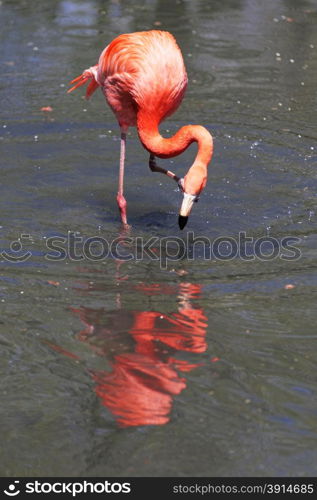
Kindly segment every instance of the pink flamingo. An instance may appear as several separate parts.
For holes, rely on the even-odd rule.
[[[159,124],[176,110],[182,101],[187,85],[187,76],[181,52],[173,36],[168,32],[155,30],[119,35],[101,53],[98,64],[87,69],[70,83],[74,84],[69,92],[84,84],[89,82],[86,93],[88,99],[99,86],[117,118],[121,129],[121,144],[119,178],[117,200],[123,225],[127,225],[126,201],[123,194],[125,152],[127,131],[129,126],[136,126],[141,143],[150,153],[149,166],[152,171],[163,173],[175,180],[184,194],[179,214],[179,228],[184,229],[193,205],[206,184],[207,178],[207,168],[213,154],[213,143],[212,136],[204,127],[197,125],[185,125],[171,138],[163,138],[159,131]],[[181,154],[193,142],[198,142],[198,151],[193,164],[189,169],[183,180],[170,171],[156,165],[155,157],[168,158]]]

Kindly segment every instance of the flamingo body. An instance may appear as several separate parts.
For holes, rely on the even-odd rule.
[[[193,202],[205,186],[207,178],[207,167],[212,155],[213,146],[211,134],[203,127],[191,125],[182,128],[171,138],[163,138],[158,131],[159,123],[178,109],[187,87],[187,75],[181,52],[173,36],[167,32],[154,30],[120,35],[107,46],[101,54],[98,63],[86,70],[70,83],[76,83],[69,92],[89,81],[85,97],[89,98],[96,89],[100,87],[110,107],[116,116],[121,129],[121,147],[118,194],[117,199],[123,224],[127,224],[126,211],[126,202],[123,196],[123,185],[125,150],[126,132],[130,126],[136,126],[143,146],[150,152],[150,167],[152,171],[158,171],[167,175],[177,181],[184,192],[184,198],[179,218],[180,227],[185,225]],[[198,144],[198,153],[195,161],[184,180],[169,171],[157,166],[154,157],[168,158],[180,154],[195,140]]]
[[[181,102],[187,86],[187,76],[182,56],[174,38],[170,33],[158,31],[148,31],[121,35],[109,44],[102,53],[98,62],[97,79],[102,88],[107,101],[114,112],[121,126],[137,126],[137,109],[146,109],[149,114],[154,114],[159,122],[174,112]]]

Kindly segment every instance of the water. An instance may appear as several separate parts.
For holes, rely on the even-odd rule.
[[[3,0],[1,4],[1,192],[2,206],[1,231],[2,263],[1,284],[1,476],[315,476],[317,471],[316,340],[316,153],[317,3],[312,0],[181,2],[42,1],[34,11],[29,2]],[[205,125],[215,137],[215,151],[206,188],[183,233],[177,229],[177,213],[182,198],[172,181],[148,170],[148,156],[139,143],[135,129],[130,131],[127,147],[126,193],[130,231],[121,230],[116,202],[119,149],[119,127],[99,92],[87,103],[81,91],[66,95],[67,83],[95,61],[103,47],[119,33],[155,28],[172,31],[182,49],[189,77],[188,91],[179,110],[162,125],[162,135],[170,135],[187,122]],[[184,175],[196,153],[194,145],[180,157],[160,163]],[[244,256],[234,256],[239,234],[247,238]],[[106,243],[96,237],[118,242],[117,251],[106,257]],[[156,237],[151,254],[142,254],[142,243],[152,241]],[[292,237],[293,250],[282,248],[285,237]],[[191,237],[206,237],[205,244],[187,241]],[[183,238],[173,243],[167,237]],[[219,253],[233,258],[221,260]],[[265,238],[259,247],[254,241]]]

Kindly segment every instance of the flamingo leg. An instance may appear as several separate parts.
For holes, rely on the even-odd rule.
[[[180,178],[171,171],[158,166],[156,163],[155,155],[151,154],[150,153],[149,164],[149,168],[150,168],[152,172],[158,172],[162,173],[175,180],[178,184],[181,189],[182,189],[182,179]]]
[[[126,210],[127,204],[123,194],[124,176],[125,151],[126,147],[126,131],[121,130],[121,140],[120,155],[119,178],[118,188],[117,201],[121,217],[122,223],[127,226],[127,217]]]

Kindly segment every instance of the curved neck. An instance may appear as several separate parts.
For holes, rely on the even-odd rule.
[[[194,163],[207,168],[207,166],[211,159],[213,151],[213,142],[212,137],[208,131],[203,127],[199,125],[187,125],[178,130],[175,135],[169,138],[162,137],[158,128],[159,124],[157,119],[140,110],[137,116],[137,127],[140,140],[145,148],[151,153],[158,157],[165,158],[175,157],[185,151],[192,142],[198,142],[198,151]]]

